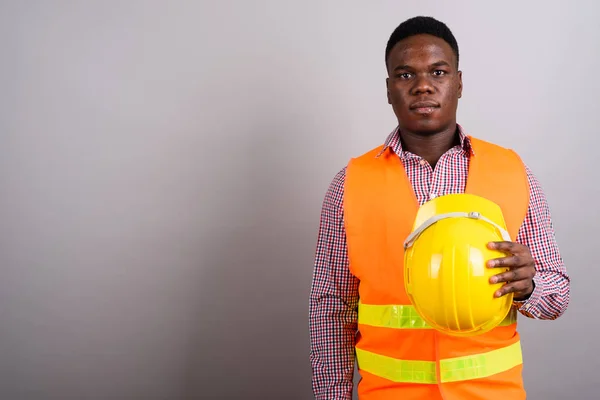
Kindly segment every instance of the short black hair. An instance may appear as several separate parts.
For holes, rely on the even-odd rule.
[[[427,34],[435,36],[447,42],[452,49],[456,57],[456,63],[458,68],[459,51],[457,42],[453,34],[446,24],[435,19],[436,18],[425,16],[418,16],[409,19],[401,23],[392,33],[388,41],[385,52],[385,63],[387,68],[388,57],[391,51],[397,43],[411,36],[422,34]]]

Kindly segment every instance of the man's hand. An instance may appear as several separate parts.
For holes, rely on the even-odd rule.
[[[509,293],[513,292],[515,300],[527,298],[533,291],[534,287],[533,278],[536,274],[535,263],[528,247],[515,242],[500,241],[498,242],[490,242],[487,246],[491,249],[501,251],[509,254],[508,256],[490,260],[487,265],[491,268],[502,268],[509,267],[509,271],[491,277],[490,283],[508,282],[495,293],[494,297],[500,297]]]

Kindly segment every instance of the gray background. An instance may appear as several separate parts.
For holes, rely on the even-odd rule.
[[[329,182],[349,158],[380,144],[396,122],[385,96],[384,48],[389,35],[400,21],[418,14],[432,15],[447,22],[459,40],[465,91],[459,107],[459,121],[471,134],[517,149],[538,176],[548,196],[561,249],[572,278],[572,302],[564,318],[552,322],[521,319],[527,388],[531,399],[595,399],[599,364],[597,284],[598,181],[597,166],[600,80],[598,76],[600,27],[598,2],[359,1],[79,1],[2,1],[0,7],[0,88],[0,400],[311,399],[308,330],[308,298],[320,205]]]

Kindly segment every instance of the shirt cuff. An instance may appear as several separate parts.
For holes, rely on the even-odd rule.
[[[514,300],[513,303],[517,308],[518,310],[528,312],[533,308],[537,306],[541,300],[543,293],[543,283],[538,275],[533,277],[534,290],[527,299],[520,301]]]

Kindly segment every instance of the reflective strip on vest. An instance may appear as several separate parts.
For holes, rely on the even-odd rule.
[[[440,375],[441,383],[469,380],[488,377],[505,371],[522,364],[522,357],[520,341],[506,347],[479,354],[445,359],[440,360]],[[436,375],[436,361],[400,360],[366,351],[356,347],[357,361],[359,369],[388,380],[395,382],[426,384],[434,384],[438,383]]]
[[[357,364],[359,369],[388,380],[396,382],[431,384],[436,383],[436,366],[435,362],[427,361],[405,360],[396,359],[366,351],[356,347],[356,352]]]
[[[419,315],[414,307],[410,305],[372,305],[359,302],[358,317],[358,324],[397,329],[432,329],[432,327]],[[516,308],[512,307],[507,316],[498,326],[507,326],[517,322],[517,312]]]

